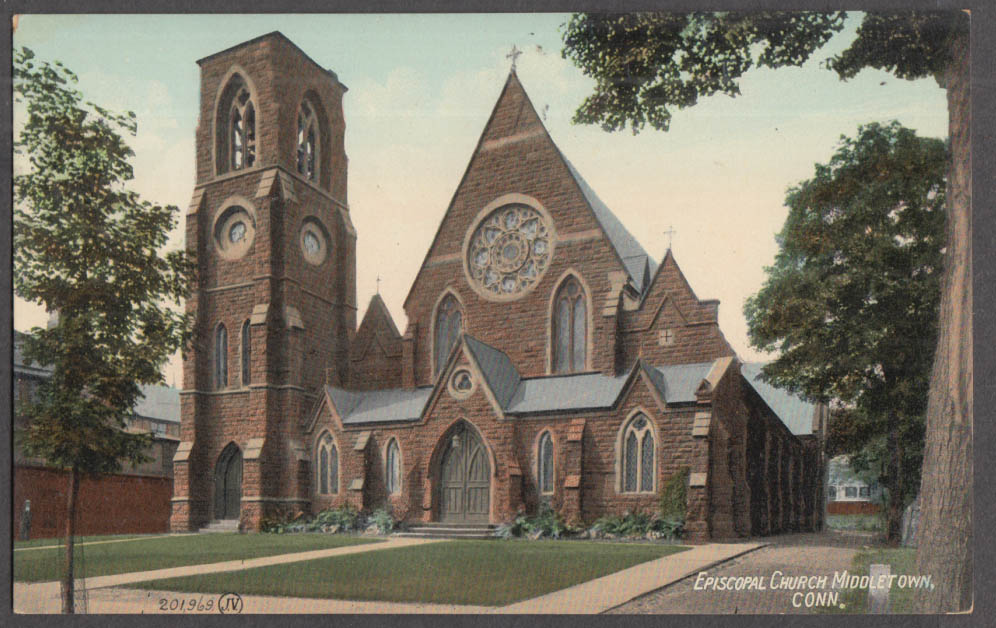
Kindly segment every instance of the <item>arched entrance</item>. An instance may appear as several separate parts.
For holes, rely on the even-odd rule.
[[[230,443],[219,456],[215,470],[214,520],[238,519],[240,515],[241,487],[242,477],[242,453],[236,444]]]
[[[454,426],[448,433],[439,468],[439,521],[451,523],[489,522],[490,509],[490,488],[491,466],[488,459],[488,453],[476,432],[462,422]]]

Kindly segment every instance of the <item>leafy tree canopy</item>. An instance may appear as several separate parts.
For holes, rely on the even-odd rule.
[[[918,485],[930,372],[937,336],[945,218],[945,175],[949,156],[942,140],[922,138],[895,122],[889,125],[871,124],[861,127],[855,138],[844,138],[829,163],[816,166],[814,177],[789,190],[786,201],[790,212],[777,239],[780,249],[760,291],[745,304],[749,338],[756,348],[780,353],[763,371],[766,380],[816,400],[842,403],[829,427],[828,449],[834,453],[856,453],[864,459],[857,466],[879,468],[885,476],[886,453],[897,455],[907,480],[898,485],[903,501],[913,495]],[[885,436],[892,432],[897,451],[886,452]]]
[[[194,266],[181,250],[160,255],[176,222],[177,208],[145,202],[124,185],[134,176],[129,160],[134,155],[121,134],[134,136],[137,130],[134,113],[118,114],[86,101],[75,87],[76,76],[59,63],[37,62],[29,49],[20,49],[14,56],[13,85],[15,101],[24,111],[24,125],[14,145],[18,166],[14,181],[13,282],[16,295],[58,314],[58,323],[48,329],[34,328],[24,341],[24,359],[52,367],[52,376],[40,387],[38,399],[25,409],[30,424],[24,436],[26,453],[85,472],[117,471],[122,459],[140,461],[147,440],[121,431],[141,395],[140,384],[162,383],[161,368],[170,355],[183,346],[190,326],[187,317],[169,308],[186,297]]]
[[[575,112],[574,123],[597,124],[609,132],[630,127],[635,134],[649,124],[653,129],[668,130],[673,110],[693,106],[700,98],[718,93],[739,96],[739,78],[753,67],[800,66],[844,26],[845,12],[692,12],[686,13],[575,14],[568,20],[563,35],[564,47],[562,54],[597,82],[594,91]],[[967,19],[959,12],[866,13],[853,43],[841,54],[827,60],[826,65],[844,78],[852,77],[865,67],[879,68],[908,79],[942,75],[950,60],[949,40],[954,33],[967,30]]]

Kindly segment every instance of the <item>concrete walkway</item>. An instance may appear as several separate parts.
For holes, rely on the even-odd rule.
[[[601,613],[708,568],[764,546],[765,542],[703,545],[629,568],[600,578],[505,607],[405,603],[255,596],[242,596],[242,613],[340,613],[445,614],[450,613],[473,614],[500,613],[531,614],[586,614]],[[149,580],[237,570],[362,552],[396,548],[441,541],[436,539],[392,538],[384,542],[266,557],[97,577],[86,579],[89,613],[157,613],[190,614],[169,609],[169,601],[197,600],[217,604],[217,594],[191,594],[124,589],[119,586]],[[59,582],[31,584],[14,582],[14,611],[18,613],[58,613],[61,608]]]

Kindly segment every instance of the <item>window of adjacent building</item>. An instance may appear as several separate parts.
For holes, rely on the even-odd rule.
[[[586,327],[587,317],[585,295],[578,281],[573,276],[563,283],[557,293],[554,303],[553,338],[553,372],[560,373],[583,371],[586,367]]]
[[[859,487],[859,496],[862,497],[870,497],[870,491],[869,487],[865,486],[861,486],[863,487]]]
[[[337,448],[331,436],[326,432],[319,442],[317,455],[318,459],[318,481],[319,493],[325,495],[338,493],[338,453]]]
[[[241,366],[242,386],[248,386],[251,382],[251,336],[250,321],[246,320],[242,325],[241,338]]]
[[[623,438],[623,492],[654,492],[655,446],[652,424],[642,412],[633,417],[627,426]]]
[[[850,498],[857,497],[857,487],[852,486],[848,486],[844,488],[845,492],[845,497]]]
[[[828,499],[831,501],[835,501],[837,496],[836,486],[829,486],[828,489]]]
[[[254,165],[256,154],[256,130],[254,105],[247,87],[241,87],[233,101],[229,117],[229,143],[230,169],[236,170]]]
[[[401,478],[400,459],[400,450],[396,439],[392,439],[388,445],[386,453],[386,467],[385,472],[386,486],[388,494],[396,494],[400,489]]]
[[[297,152],[297,171],[307,179],[313,181],[317,180],[318,146],[318,127],[316,118],[313,108],[305,101],[301,106],[298,115]]]
[[[462,313],[458,301],[451,295],[447,295],[440,304],[437,310],[435,326],[435,343],[434,350],[435,372],[437,376],[441,373],[447,359],[462,329]]]
[[[215,360],[215,386],[220,389],[227,387],[228,382],[227,375],[227,355],[228,351],[227,342],[227,332],[224,324],[219,324],[216,330],[214,362]]]
[[[540,493],[552,493],[554,489],[554,471],[553,440],[549,431],[543,433],[540,439],[537,460],[538,458],[538,477]]]

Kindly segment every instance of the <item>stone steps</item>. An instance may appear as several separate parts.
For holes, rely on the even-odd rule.
[[[201,528],[198,532],[205,533],[230,533],[239,531],[239,520],[235,519],[230,519],[228,520],[216,520]]]
[[[414,538],[445,538],[468,539],[490,539],[494,538],[495,525],[486,523],[476,524],[445,523],[433,522],[410,526],[405,532],[396,533],[394,536]]]

